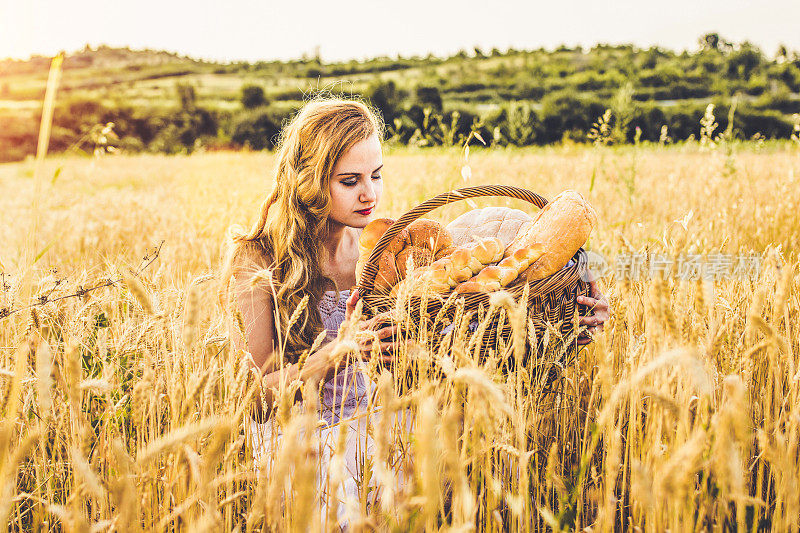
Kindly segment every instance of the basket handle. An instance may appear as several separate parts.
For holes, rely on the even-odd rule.
[[[548,202],[544,197],[526,189],[512,186],[496,185],[483,185],[463,188],[442,193],[420,204],[403,215],[389,227],[375,246],[363,269],[358,288],[359,295],[370,294],[374,289],[374,284],[378,269],[378,259],[396,236],[409,225],[423,215],[437,208],[454,202],[476,197],[499,196],[505,196],[524,200],[542,209]]]

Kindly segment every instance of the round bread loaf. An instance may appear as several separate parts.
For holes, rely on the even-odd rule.
[[[452,238],[441,224],[433,220],[421,218],[411,223],[396,236],[378,259],[378,271],[375,281],[375,290],[381,292],[389,292],[398,282],[407,276],[409,265],[412,269],[428,265],[452,251]],[[363,267],[375,246],[382,236],[395,221],[389,218],[382,218],[371,221],[364,229],[359,240],[359,258],[356,269],[357,284],[360,281]]]
[[[522,210],[499,206],[490,206],[480,209],[474,209],[466,212],[447,224],[446,229],[453,236],[454,246],[459,247],[486,237],[495,237],[501,240],[505,249],[516,237],[521,226],[526,222],[533,220],[532,216]]]

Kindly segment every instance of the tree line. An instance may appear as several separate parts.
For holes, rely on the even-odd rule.
[[[96,150],[99,141],[113,149],[167,153],[191,152],[199,148],[230,148],[271,149],[281,128],[309,94],[298,87],[270,85],[267,80],[314,78],[328,80],[360,74],[371,80],[361,86],[328,83],[327,93],[351,96],[355,91],[380,111],[387,125],[387,140],[403,145],[428,146],[458,144],[474,131],[489,145],[514,146],[544,145],[562,142],[591,142],[599,120],[609,110],[610,143],[682,141],[699,135],[699,122],[709,103],[714,104],[720,128],[740,138],[790,138],[800,110],[800,54],[781,47],[772,58],[749,42],[734,44],[713,33],[700,37],[698,51],[679,53],[655,47],[640,50],[630,45],[598,45],[590,49],[562,47],[554,50],[462,51],[449,58],[378,58],[365,62],[346,62],[327,65],[313,57],[291,62],[263,62],[222,65],[204,64],[200,67],[229,74],[247,72],[249,81],[240,87],[235,104],[224,107],[204,104],[198,96],[198,87],[177,77],[171,104],[158,106],[108,105],[86,97],[72,97],[60,102],[54,117],[52,151]],[[38,121],[0,117],[4,123],[0,136],[0,160],[21,159],[35,150]],[[98,125],[113,123],[113,136],[92,136]],[[420,74],[411,80],[390,74],[413,68]],[[182,62],[182,72],[192,68]]]

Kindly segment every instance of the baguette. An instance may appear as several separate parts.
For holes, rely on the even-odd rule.
[[[514,255],[520,250],[537,243],[543,246],[542,254],[529,265],[522,275],[528,281],[533,281],[547,277],[560,270],[587,240],[592,230],[597,223],[597,213],[578,191],[568,190],[558,195],[542,209],[534,219],[521,227],[519,236],[510,243],[505,252],[506,258]]]

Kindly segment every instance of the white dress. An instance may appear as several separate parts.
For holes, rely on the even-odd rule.
[[[331,456],[334,456],[340,431],[346,427],[347,433],[343,462],[342,483],[335,497],[338,502],[337,517],[340,525],[345,526],[358,511],[360,499],[358,488],[365,475],[369,480],[367,500],[371,500],[375,486],[375,476],[364,470],[364,463],[374,452],[374,442],[372,436],[367,434],[368,416],[373,416],[372,423],[374,428],[376,408],[371,415],[367,410],[370,397],[374,392],[376,385],[357,365],[348,365],[344,370],[323,385],[318,414],[324,425],[318,429],[320,460],[317,479],[317,488],[321,501],[321,523],[324,527],[326,523],[328,496],[326,496]],[[346,301],[350,294],[350,290],[343,290],[337,302],[334,291],[326,291],[318,307],[323,324],[327,331],[327,341],[335,339],[340,325],[345,319]],[[256,470],[265,454],[271,453],[272,447],[280,445],[281,431],[277,423],[272,418],[264,423],[251,422],[251,432]]]

